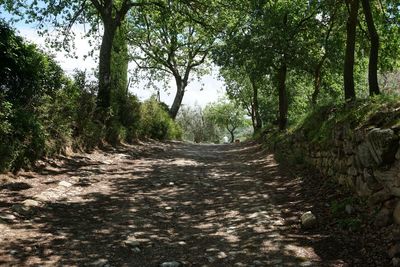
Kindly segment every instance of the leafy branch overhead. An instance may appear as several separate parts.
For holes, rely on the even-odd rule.
[[[165,6],[147,6],[132,12],[128,20],[130,27],[128,38],[131,46],[131,58],[139,69],[144,71],[150,74],[150,80],[160,76],[162,80],[174,78],[176,86],[176,92],[175,99],[171,107],[170,112],[171,117],[175,118],[179,109],[185,91],[193,75],[202,75],[207,69],[206,61],[215,41],[212,34],[199,23],[188,18],[191,9],[178,1],[167,1]]]

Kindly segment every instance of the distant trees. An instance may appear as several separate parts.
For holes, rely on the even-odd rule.
[[[218,142],[220,139],[222,134],[220,128],[208,117],[204,114],[204,110],[199,106],[197,105],[193,107],[187,106],[182,106],[177,116],[176,121],[180,126],[182,130],[184,140],[193,141],[197,143],[206,142]]]
[[[205,112],[205,117],[212,121],[217,125],[223,129],[229,132],[230,136],[230,142],[235,142],[235,136],[238,130],[242,127],[246,126],[247,121],[245,117],[245,112],[241,107],[230,101],[219,101],[221,102],[212,103],[208,105],[205,109],[204,114]]]
[[[209,104],[203,108],[199,106],[191,107],[187,106],[183,106],[176,119],[182,130],[182,139],[189,141],[193,141],[197,143],[220,143],[225,135],[230,135],[230,141],[233,142],[238,135],[247,137],[248,131],[251,126],[250,120],[246,115],[245,110],[239,105],[226,99],[224,99]]]

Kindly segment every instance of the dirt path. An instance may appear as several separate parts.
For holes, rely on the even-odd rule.
[[[158,266],[164,262],[177,261],[187,266],[345,266],[341,253],[340,240],[317,231],[305,231],[300,228],[299,216],[313,205],[304,196],[305,189],[302,180],[291,176],[276,163],[272,155],[265,154],[257,145],[199,145],[176,143],[153,144],[143,149],[126,147],[117,151],[101,152],[73,157],[47,165],[39,172],[23,173],[0,188],[0,232],[0,266]],[[37,199],[40,206],[31,208],[23,218],[10,211],[25,199]]]

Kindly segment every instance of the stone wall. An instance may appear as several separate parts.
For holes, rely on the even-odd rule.
[[[353,189],[359,196],[366,197],[370,204],[379,204],[391,198],[396,197],[400,198],[400,129],[399,125],[389,128],[366,127],[354,130],[348,125],[336,125],[327,141],[322,145],[317,142],[312,142],[306,141],[306,134],[303,129],[298,131],[290,137],[290,145],[295,153],[301,153],[306,161],[326,176],[336,179],[339,183],[347,186]]]

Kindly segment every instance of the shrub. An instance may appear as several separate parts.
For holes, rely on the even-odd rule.
[[[4,23],[0,21],[0,78],[1,99],[0,110],[1,115],[0,132],[0,170],[15,170],[25,166],[29,166],[37,159],[45,155],[58,152],[65,141],[70,135],[70,120],[65,110],[69,97],[63,96],[68,80],[52,57],[48,56],[31,44],[25,42],[22,38],[15,35],[14,30]]]
[[[173,139],[177,139],[181,138],[182,133],[179,127],[169,116],[169,115],[162,106],[158,103],[154,97],[152,97],[141,105],[140,113],[141,115],[140,132],[141,136],[154,139],[160,140]]]
[[[140,103],[136,96],[128,93],[128,95],[121,96],[115,104],[113,109],[117,111],[117,114],[113,115],[111,119],[111,125],[107,135],[107,139],[110,143],[115,144],[125,141],[129,143],[133,142],[133,140],[138,138],[138,129],[140,125]]]
[[[93,82],[87,82],[86,73],[82,71],[76,71],[74,75],[74,86],[77,92],[76,101],[76,109],[74,114],[73,135],[74,140],[73,147],[79,149],[90,150],[96,147],[105,136],[105,126],[99,122],[95,120],[96,108],[96,92],[97,84]]]

